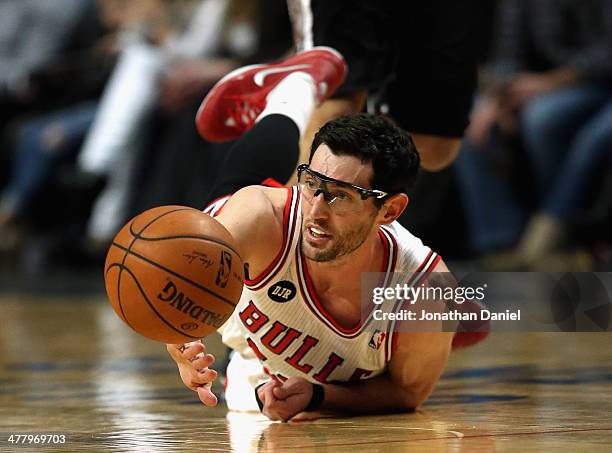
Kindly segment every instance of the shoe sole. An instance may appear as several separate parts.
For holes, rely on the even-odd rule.
[[[235,69],[220,79],[211,89],[202,102],[196,114],[196,127],[200,135],[207,140],[214,142],[224,142],[230,140],[215,137],[215,134],[210,134],[208,130],[205,127],[205,122],[199,120],[204,114],[207,105],[216,103],[218,99],[222,97],[223,93],[221,90],[222,85],[228,80],[230,79],[257,68],[261,68],[266,67],[266,65],[256,64]]]

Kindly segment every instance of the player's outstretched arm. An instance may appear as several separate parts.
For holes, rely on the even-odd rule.
[[[237,249],[244,262],[249,264],[250,271],[255,275],[264,270],[280,248],[282,240],[282,209],[286,196],[286,190],[251,186],[240,190],[233,195],[216,218],[229,232],[233,239],[232,246]],[[168,353],[177,364],[182,381],[189,388],[197,393],[203,404],[214,407],[218,400],[211,390],[212,383],[217,377],[217,372],[208,368],[214,362],[214,357],[206,352],[205,346],[199,341],[180,345],[166,344]]]
[[[452,333],[439,333],[400,333],[397,348],[389,365],[388,371],[383,375],[353,383],[325,384],[323,391],[323,400],[316,410],[321,411],[355,415],[404,412],[412,410],[424,402],[431,393],[445,366],[451,347]],[[258,389],[258,395],[263,404],[262,413],[272,420],[286,421],[307,410],[313,395],[314,387],[309,381],[300,377],[290,377],[284,382],[271,381]]]
[[[378,377],[353,384],[325,386],[325,398],[320,409],[346,413],[359,414],[400,412],[412,410],[422,404],[431,393],[445,366],[451,347],[452,333],[436,333],[398,333],[399,339],[387,373]]]
[[[347,414],[365,414],[403,412],[415,409],[424,402],[433,390],[446,364],[451,348],[454,332],[398,332],[396,348],[388,365],[388,370],[383,375],[353,383],[331,384],[324,385],[324,396],[318,410]],[[310,382],[302,378],[293,377],[282,383],[272,381],[258,389],[258,394],[263,404],[262,412],[272,420],[286,421],[305,410],[311,401],[314,388]],[[436,267],[436,272],[450,272],[441,260]]]
[[[386,373],[378,377],[353,384],[325,386],[325,397],[321,408],[342,412],[359,413],[391,412],[411,410],[422,404],[432,392],[447,362],[454,332],[396,332],[397,342]],[[434,271],[450,275],[449,271],[444,262],[440,261]]]

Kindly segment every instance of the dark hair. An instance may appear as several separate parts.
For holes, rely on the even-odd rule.
[[[407,191],[415,182],[420,164],[419,154],[409,134],[397,126],[388,117],[363,113],[355,115],[341,117],[328,122],[317,132],[311,146],[310,161],[320,144],[326,144],[335,155],[348,155],[358,157],[364,162],[372,162],[374,176],[371,182],[372,188],[384,191],[393,194]]]

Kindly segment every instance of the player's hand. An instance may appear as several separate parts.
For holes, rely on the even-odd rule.
[[[312,399],[313,391],[313,385],[305,379],[297,377],[290,377],[283,384],[276,381],[271,381],[262,386],[258,390],[258,395],[263,404],[262,413],[267,416],[270,420],[286,422],[299,413],[304,411]]]
[[[219,374],[216,371],[208,368],[214,361],[214,356],[206,353],[206,347],[199,341],[183,344],[166,344],[168,353],[177,364],[182,381],[190,389],[198,393],[198,397],[205,406],[216,406],[218,400],[211,390],[212,384]]]

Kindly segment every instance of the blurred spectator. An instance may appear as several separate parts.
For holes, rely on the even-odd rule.
[[[23,2],[1,2],[0,8],[4,8],[1,21],[6,21],[6,27],[2,27],[4,50],[2,58],[2,114],[4,120],[13,119],[5,129],[1,159],[12,162],[8,183],[0,198],[0,228],[6,233],[4,227],[26,211],[54,172],[55,167],[66,156],[76,151],[95,110],[94,99],[98,96],[112,62],[107,53],[101,51],[104,34],[108,29],[101,19],[94,0],[70,0],[33,1],[27,0]],[[52,113],[40,114],[49,109]],[[75,107],[65,107],[75,102]]]
[[[584,202],[584,197],[594,176],[612,151],[612,20],[612,2],[605,0],[503,0],[499,7],[495,49],[491,63],[484,73],[481,96],[472,114],[472,120],[457,166],[474,247],[481,253],[518,244],[515,265],[530,265],[562,246],[573,216]],[[528,170],[535,185],[528,195],[535,207],[535,213],[528,213],[528,205],[519,201],[511,188]],[[513,138],[521,138],[526,157],[507,154]],[[509,176],[512,159],[517,163],[518,177]]]
[[[10,119],[30,110],[39,111],[55,107],[82,95],[83,91],[91,91],[91,80],[99,80],[93,71],[82,71],[85,62],[91,66],[87,56],[92,45],[104,31],[104,26],[97,13],[95,0],[26,0],[20,1],[0,0],[0,103],[1,107],[0,124],[3,129]],[[67,76],[74,76],[78,74],[80,78],[72,80],[72,84],[66,85]],[[97,70],[101,71],[104,67],[103,61],[98,61]]]
[[[15,139],[10,151],[14,158],[8,185],[0,195],[0,234],[3,239],[0,249],[10,250],[10,265],[31,275],[45,273],[53,265],[79,266],[89,262],[91,257],[83,245],[96,245],[91,251],[105,253],[107,243],[135,209],[163,203],[181,203],[201,207],[216,175],[223,148],[204,143],[195,130],[195,113],[205,93],[219,78],[238,66],[279,56],[290,47],[290,26],[284,0],[269,0],[263,1],[237,0],[135,0],[128,2],[113,0],[91,0],[89,12],[105,25],[109,33],[100,34],[77,54],[64,51],[59,57],[63,67],[79,68],[84,77],[100,68],[97,89],[65,97],[65,102],[46,103],[46,95],[32,104],[30,110],[10,127]],[[81,82],[80,74],[56,67],[48,72],[47,86],[54,86],[58,93],[73,92]],[[97,55],[116,55],[114,69],[102,71]]]
[[[15,130],[13,163],[8,184],[0,197],[0,230],[4,238],[26,233],[26,228],[39,227],[42,235],[53,235],[54,219],[63,220],[61,228],[68,228],[73,212],[65,199],[59,202],[50,195],[57,184],[57,173],[63,163],[73,161],[91,124],[98,109],[97,99],[110,72],[110,66],[103,63],[112,61],[117,51],[130,42],[130,37],[145,30],[152,36],[165,36],[169,33],[162,8],[163,0],[135,0],[128,3],[111,0],[76,0],[83,9],[81,15],[72,16],[77,23],[71,27],[76,30],[86,30],[81,33],[73,33],[74,44],[63,48],[43,70],[38,70],[36,77],[29,77],[47,90],[38,89],[37,97],[33,98],[29,116],[49,108],[53,111],[31,119],[23,118],[19,121],[14,121],[10,131]],[[63,95],[58,100],[61,110],[47,99],[54,97],[53,89]],[[70,189],[91,189],[92,181],[85,180],[85,186],[74,183]],[[105,27],[99,27],[98,33],[92,34],[91,23],[100,23]],[[10,239],[2,242],[4,249],[12,245]],[[59,2],[53,0],[48,3],[60,7]],[[78,194],[72,196],[78,203]],[[41,8],[41,15],[46,10]]]
[[[227,72],[256,58],[277,57],[290,46],[290,33],[288,16],[283,0],[254,1],[250,0],[203,0],[198,6],[184,31],[155,46],[143,41],[135,42],[125,50],[102,101],[102,105],[79,158],[80,167],[87,172],[108,175],[108,185],[95,203],[88,229],[88,238],[94,244],[106,245],[129,216],[135,205],[138,210],[153,204],[176,203],[203,205],[207,189],[198,180],[215,178],[216,164],[193,154],[205,152],[205,145],[195,132],[194,119],[197,108],[207,90]],[[187,186],[200,187],[196,200],[168,196],[168,191],[176,194],[178,188]],[[286,39],[276,39],[285,30]],[[267,38],[271,33],[275,39]]]

